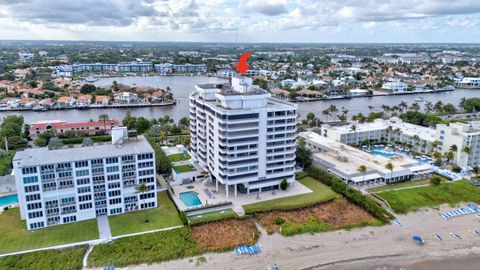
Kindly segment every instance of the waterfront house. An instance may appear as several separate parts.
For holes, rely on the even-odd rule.
[[[160,91],[153,92],[150,96],[150,98],[152,103],[159,102],[163,102],[165,99],[167,95],[167,94],[165,90],[158,90]]]
[[[96,96],[95,101],[95,105],[101,106],[105,106],[109,105],[110,98],[109,96],[99,95],[100,96]]]
[[[312,90],[304,89],[305,90],[296,91],[297,95],[309,98],[317,98],[322,96],[321,92]]]
[[[18,101],[19,106],[23,108],[32,108],[35,104],[35,100],[32,98],[23,98]]]
[[[40,94],[44,94],[42,93],[44,92],[37,88],[32,88],[34,89],[19,89],[17,92],[22,95],[20,96],[23,98],[30,98],[28,97],[34,98],[38,97]]]
[[[271,89],[270,92],[271,92],[273,96],[277,97],[281,97],[283,98],[288,97],[290,93],[289,91],[278,88],[273,88],[275,89]]]
[[[94,121],[73,123],[69,123],[65,121],[57,120],[40,121],[38,122],[32,123],[29,131],[30,135],[30,138],[35,139],[39,134],[47,132],[52,132],[56,135],[62,134],[68,131],[78,131],[88,133],[89,135],[93,135],[104,132],[108,134],[111,132],[112,128],[119,127],[120,125],[119,121],[115,119],[109,119],[104,122],[102,121]]]
[[[92,96],[90,95],[81,95],[77,97],[76,101],[76,105],[79,107],[86,107],[90,106],[92,98]]]
[[[44,108],[48,108],[46,109],[53,107],[54,103],[51,98],[47,98],[42,100],[41,100],[38,104]]]
[[[406,84],[402,82],[387,82],[382,85],[382,89],[391,91],[391,92],[395,94],[398,93],[403,93],[407,91],[407,84]]]
[[[57,107],[60,108],[70,108],[74,106],[76,101],[75,100],[73,97],[65,96],[58,98],[57,103]]]
[[[119,103],[126,104],[134,103],[138,101],[138,95],[134,93],[130,92],[123,92],[119,93],[115,93],[114,95],[114,98],[115,102]]]
[[[17,108],[19,106],[18,101],[20,101],[16,98],[10,97],[8,97],[1,100],[0,101],[0,106],[2,107],[13,108]]]

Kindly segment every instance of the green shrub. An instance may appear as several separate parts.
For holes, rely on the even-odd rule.
[[[434,185],[439,185],[441,183],[442,179],[438,176],[434,176],[430,179],[430,183]]]
[[[285,191],[288,187],[289,185],[287,181],[288,180],[284,178],[281,182],[280,185],[281,190]]]
[[[43,138],[39,138],[41,137],[38,138],[34,140],[34,144],[39,147],[45,147],[47,144],[47,139]]]
[[[460,167],[455,165],[454,167],[453,165],[452,171],[456,173],[460,173],[462,170]]]
[[[314,166],[309,166],[306,170],[310,176],[320,181],[331,188],[334,191],[342,195],[351,202],[355,204],[363,209],[379,220],[385,223],[389,222],[389,220],[394,218],[392,214],[391,214],[379,205],[372,199],[364,195],[338,178],[326,171]]]
[[[277,225],[281,225],[285,223],[285,219],[281,217],[277,216],[274,218],[274,223]]]
[[[64,270],[80,270],[83,266],[83,254],[87,251],[88,245],[75,247],[62,249],[63,250],[51,250],[41,251],[0,258],[0,269],[25,269]]]
[[[188,225],[188,219],[186,213],[184,211],[180,211],[178,214],[181,220],[184,225]]]

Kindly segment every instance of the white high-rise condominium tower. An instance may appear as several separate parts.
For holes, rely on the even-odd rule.
[[[196,90],[190,96],[190,107],[191,151],[194,157],[205,170],[209,172],[216,185],[217,191],[219,184],[224,185],[227,197],[231,195],[237,196],[237,192],[248,193],[278,188],[284,178],[290,183],[294,182],[296,139],[297,105],[289,102],[271,98],[270,94],[252,85],[252,78],[240,77],[232,77],[232,84],[206,84],[196,85]]]
[[[136,210],[157,207],[155,172],[155,159],[154,150],[143,136],[127,139],[127,131],[125,127],[112,128],[112,144],[102,144],[91,146],[50,150],[46,147],[28,149],[16,153],[13,161],[21,218],[26,220],[28,230],[94,218],[99,215],[114,215]],[[146,184],[150,191],[140,194],[136,190],[136,186],[141,183]]]

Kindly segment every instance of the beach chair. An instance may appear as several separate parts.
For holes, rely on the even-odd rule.
[[[437,234],[435,236],[436,239],[441,241],[442,239],[443,241],[442,237]]]

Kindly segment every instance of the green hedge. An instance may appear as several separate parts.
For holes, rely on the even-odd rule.
[[[60,250],[51,250],[41,251],[0,258],[0,269],[9,270],[25,270],[29,269],[58,270],[80,270],[83,266],[83,256],[89,246],[85,245],[82,246],[67,248]]]
[[[93,142],[106,142],[111,141],[111,136],[92,136],[90,137],[78,137],[68,138],[62,139],[63,144],[67,144],[65,145],[72,144],[80,144],[82,143],[84,139],[88,138],[92,139]]]
[[[320,181],[331,188],[331,189],[340,194],[346,198],[351,202],[357,205],[366,211],[379,220],[385,223],[388,223],[390,219],[394,219],[394,216],[379,205],[372,199],[362,194],[362,193],[350,186],[340,179],[326,171],[314,166],[309,166],[306,170],[310,176]]]
[[[16,152],[10,151],[2,157],[0,159],[0,174],[1,176],[5,175],[10,168],[12,168],[12,160]]]

